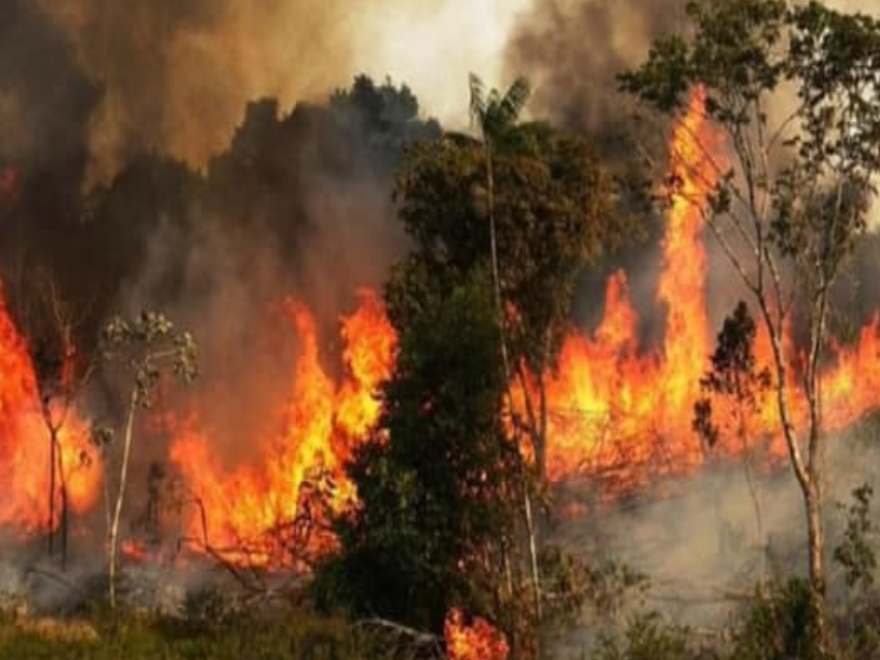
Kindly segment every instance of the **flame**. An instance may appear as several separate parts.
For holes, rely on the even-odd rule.
[[[654,352],[638,354],[637,315],[630,300],[625,273],[616,273],[607,285],[605,317],[593,335],[572,334],[563,345],[558,371],[546,375],[548,406],[548,476],[555,482],[584,476],[600,478],[607,498],[642,487],[662,475],[687,473],[706,462],[708,456],[691,426],[694,405],[700,396],[700,380],[707,369],[714,347],[706,307],[707,258],[702,238],[705,206],[727,164],[721,156],[725,146],[704,114],[706,95],[700,88],[693,95],[687,114],[674,132],[671,146],[672,194],[663,249],[663,262],[656,303],[667,312],[663,345]],[[831,367],[822,377],[825,431],[842,430],[880,405],[880,322],[876,320],[864,328],[854,347],[831,345]],[[724,437],[714,453],[731,456],[747,451],[763,453],[770,465],[786,456],[776,398],[770,390],[759,397],[757,413],[746,422],[746,446],[737,438]],[[803,431],[807,421],[807,408],[797,384],[795,368],[786,369],[794,427]],[[760,369],[774,365],[770,339],[763,321],[759,319],[755,353]],[[780,342],[788,365],[798,364],[789,326],[785,326]],[[724,420],[734,413],[722,400],[715,412]]]
[[[44,419],[35,371],[25,342],[10,318],[4,293],[0,285],[0,480],[5,492],[0,501],[0,526],[13,528],[16,532],[29,534],[46,530],[49,522],[50,448],[50,434]],[[89,427],[74,409],[66,411],[65,422],[58,433],[58,463],[55,475],[66,474],[68,504],[73,513],[84,513],[97,501],[102,470],[89,441]],[[53,495],[56,499],[56,512],[61,508],[61,494],[59,489]],[[61,411],[51,411],[56,419]],[[52,526],[57,526],[60,520],[56,517]]]
[[[505,639],[489,622],[482,618],[476,616],[470,625],[466,624],[464,614],[462,610],[455,608],[448,613],[444,626],[444,635],[447,657],[451,660],[506,660],[509,655],[509,647]]]
[[[18,196],[20,184],[20,174],[17,168],[10,166],[0,170],[0,206],[8,206],[15,202]]]
[[[284,421],[280,437],[267,439],[260,464],[227,471],[209,451],[210,440],[199,428],[197,415],[175,430],[170,456],[198,501],[198,513],[188,520],[188,534],[229,561],[261,565],[287,565],[295,559],[290,551],[322,552],[333,546],[333,538],[319,526],[321,513],[310,496],[323,495],[334,510],[341,511],[355,499],[355,492],[343,469],[353,449],[379,417],[380,405],[375,393],[379,385],[391,375],[397,339],[376,293],[363,289],[360,308],[351,316],[341,320],[346,376],[338,386],[321,366],[315,322],[307,308],[291,302],[286,308],[298,339],[300,351],[294,367],[289,399],[282,416]]]
[[[709,455],[692,428],[694,405],[701,395],[700,382],[714,347],[706,302],[707,256],[702,237],[706,205],[725,167],[723,142],[705,115],[705,93],[698,89],[671,142],[671,198],[655,304],[667,314],[663,343],[653,352],[640,352],[637,329],[640,320],[631,300],[625,273],[617,272],[607,283],[605,316],[591,337],[575,332],[564,342],[558,368],[545,374],[548,405],[548,476],[554,483],[585,475],[603,486],[603,496],[613,498],[644,486],[662,476],[685,474],[704,464]],[[204,510],[189,521],[189,531],[227,559],[268,564],[284,563],[284,543],[291,539],[278,531],[316,513],[303,496],[321,489],[314,477],[329,474],[331,508],[338,512],[355,501],[356,494],[343,469],[357,443],[377,420],[381,403],[375,398],[376,386],[391,375],[397,339],[376,293],[362,290],[360,309],[340,323],[346,376],[337,385],[320,364],[314,320],[304,307],[292,304],[288,309],[299,340],[300,354],[295,364],[283,434],[265,442],[260,464],[226,471],[208,449],[211,443],[194,416],[175,430],[171,457]],[[880,320],[863,329],[855,347],[832,346],[833,367],[822,380],[826,430],[841,429],[880,405]],[[770,466],[786,458],[775,397],[769,391],[759,398],[757,413],[746,422],[746,439],[724,436],[713,454],[728,457],[759,450]],[[755,348],[760,367],[772,365],[771,343],[761,322]],[[793,423],[803,429],[807,411],[802,398],[791,397]],[[469,633],[463,632],[458,614],[453,614],[448,628],[465,649]],[[789,326],[780,341],[788,363],[797,363]],[[321,535],[310,544],[319,551],[333,547],[333,537]],[[733,411],[720,400],[716,411],[722,420],[732,418]],[[797,390],[795,369],[786,370],[792,393]]]
[[[725,165],[720,156],[725,147],[704,114],[705,94],[698,89],[671,142],[671,199],[655,304],[667,317],[663,341],[654,351],[644,351],[638,344],[639,318],[631,299],[625,272],[617,272],[607,282],[605,316],[591,336],[573,332],[564,343],[557,368],[544,375],[548,402],[547,467],[551,482],[586,476],[602,486],[605,497],[615,497],[649,484],[660,476],[685,474],[704,464],[709,456],[691,427],[694,404],[701,395],[700,382],[714,348],[706,301],[707,257],[703,241],[703,211]],[[337,513],[347,510],[358,496],[343,469],[380,415],[377,387],[392,374],[398,339],[376,292],[363,289],[356,312],[340,320],[343,375],[337,379],[322,366],[315,320],[307,308],[291,301],[285,308],[299,351],[292,370],[286,403],[277,412],[278,432],[247,439],[258,449],[254,462],[229,468],[216,454],[197,405],[183,417],[165,416],[162,427],[172,435],[169,456],[193,502],[183,525],[195,548],[234,563],[274,567],[300,566],[313,554],[335,548],[335,540],[326,527],[324,503]],[[46,526],[49,449],[33,365],[24,342],[11,321],[0,286],[0,479],[7,491],[0,503],[0,525],[31,533]],[[880,318],[872,320],[851,347],[832,342],[822,384],[825,430],[843,429],[880,406]],[[102,467],[92,459],[86,424],[72,413],[58,440],[73,512],[87,511],[97,499]],[[760,450],[770,465],[786,457],[775,397],[769,392],[758,400],[758,412],[748,422],[746,441],[724,437],[714,453],[727,457]],[[450,657],[468,658],[474,644],[488,658],[477,640],[488,634],[485,622],[464,626],[462,613],[454,611],[446,623]],[[799,394],[796,369],[788,368],[792,422],[802,432],[807,420],[807,406]],[[755,351],[760,366],[772,365],[772,345],[761,321]],[[787,326],[780,341],[788,365],[801,363]],[[721,404],[717,411],[723,419],[733,414]],[[125,553],[139,556],[134,544]]]
[[[123,556],[129,561],[136,563],[144,563],[149,559],[149,554],[144,544],[138,541],[130,539],[126,539],[121,544],[120,548]]]
[[[638,470],[649,465],[661,472],[687,469],[703,461],[703,451],[691,428],[693,405],[699,394],[700,382],[711,347],[709,325],[703,298],[708,263],[701,237],[707,193],[716,186],[719,166],[706,158],[718,141],[703,115],[704,94],[695,94],[686,117],[673,135],[671,161],[673,187],[663,248],[663,266],[657,293],[657,305],[666,310],[666,333],[662,350],[644,355],[638,354],[637,317],[629,296],[626,275],[621,271],[612,276],[607,287],[605,316],[593,336],[571,335],[563,345],[558,372],[546,375],[547,393],[551,414],[548,424],[548,474],[555,481],[579,472],[604,473],[622,468],[620,487],[636,487],[649,477]]]

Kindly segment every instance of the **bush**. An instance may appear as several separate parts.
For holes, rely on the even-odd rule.
[[[632,619],[625,632],[622,640],[607,637],[601,638],[598,649],[593,655],[593,660],[695,660],[702,657],[699,651],[692,649],[686,628],[666,624],[657,613],[641,614]]]
[[[280,608],[276,612],[262,616],[241,616],[228,619],[225,626],[204,626],[202,621],[170,620],[120,612],[106,618],[97,616],[89,621],[56,619],[0,621],[0,657],[4,660],[203,660],[360,660],[366,660],[367,655],[346,623],[337,619],[318,617],[309,611]],[[373,660],[382,657],[373,650],[368,656]]]
[[[819,637],[812,592],[809,583],[802,579],[793,579],[781,586],[769,589],[767,595],[759,596],[754,604],[747,609],[733,632],[733,651],[730,660],[823,660],[817,652]]]

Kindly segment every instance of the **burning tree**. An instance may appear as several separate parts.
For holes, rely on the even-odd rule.
[[[197,376],[195,343],[189,332],[178,332],[172,322],[160,313],[145,312],[131,322],[116,317],[105,328],[102,336],[104,357],[108,362],[119,361],[133,380],[124,413],[122,454],[119,464],[119,474],[113,506],[110,512],[109,486],[105,486],[108,497],[108,569],[110,606],[116,608],[116,581],[119,543],[118,536],[126,488],[137,411],[151,408],[155,401],[155,396],[163,371],[168,370],[185,382],[191,382]],[[96,434],[96,440],[106,449],[113,435],[112,430],[103,427]]]
[[[505,375],[506,404],[503,410],[510,442],[530,458],[539,485],[545,480],[549,410],[544,381],[553,368],[571,324],[572,299],[577,275],[602,251],[621,242],[631,228],[626,215],[613,213],[614,185],[587,142],[542,123],[518,123],[528,96],[528,85],[520,79],[505,93],[485,90],[478,78],[471,78],[471,110],[480,138],[451,133],[438,140],[418,143],[409,150],[399,173],[395,194],[401,203],[400,216],[417,247],[398,272],[415,286],[430,275],[444,296],[478,272],[489,273],[490,301],[495,312],[499,367]],[[410,292],[390,302],[392,309],[414,309],[426,302]],[[540,612],[537,567],[532,565],[536,615]],[[524,491],[526,525],[531,529],[529,491]]]
[[[389,287],[397,301],[389,310],[401,331],[397,364],[391,379],[384,387],[383,410],[370,440],[357,450],[348,471],[360,499],[354,510],[339,517],[337,523],[342,554],[323,567],[318,582],[318,592],[332,597],[340,595],[357,613],[382,617],[439,633],[449,610],[455,603],[498,620],[522,597],[513,583],[513,525],[519,484],[516,452],[504,439],[501,417],[504,383],[497,352],[497,332],[487,277],[483,277],[446,295],[430,279],[422,279],[418,288],[408,276],[393,279]],[[418,308],[407,305],[416,298],[421,299]]]
[[[714,3],[689,3],[690,32],[656,41],[644,66],[621,77],[622,87],[662,113],[678,121],[695,88],[705,95],[705,113],[724,132],[732,161],[729,167],[703,142],[714,176],[720,176],[706,213],[708,225],[754,301],[771,349],[772,374],[781,430],[803,499],[806,517],[811,591],[820,627],[824,629],[825,567],[822,511],[825,441],[822,394],[832,287],[853,247],[854,237],[864,229],[880,165],[880,22],[870,17],[838,13],[817,2],[791,5],[783,0],[724,0]],[[801,358],[795,361],[787,334],[795,313],[803,315],[807,341]]]
[[[54,558],[57,550],[62,569],[66,566],[71,503],[70,480],[81,471],[93,469],[96,485],[100,475],[100,466],[92,464],[92,457],[88,450],[88,427],[77,408],[77,401],[86,389],[94,371],[94,362],[83,357],[77,348],[75,337],[82,327],[83,316],[76,313],[72,304],[66,299],[54,277],[46,270],[36,268],[22,260],[15,270],[10,307],[26,340],[33,371],[33,385],[45,431],[48,453],[48,473],[46,481],[46,531],[48,555]],[[63,445],[77,442],[82,450],[76,451]]]
[[[757,543],[761,546],[764,542],[764,528],[760,493],[753,472],[750,438],[754,430],[754,418],[759,411],[760,401],[767,393],[771,386],[770,370],[758,366],[754,350],[757,326],[745,302],[740,301],[732,315],[725,319],[722,329],[718,336],[716,349],[711,358],[711,368],[701,381],[701,388],[706,396],[698,400],[694,407],[694,429],[711,450],[716,446],[723,434],[733,434],[741,446],[745,477],[755,512]],[[720,404],[728,414],[720,422],[712,404]],[[765,548],[761,547],[760,580],[764,580]]]

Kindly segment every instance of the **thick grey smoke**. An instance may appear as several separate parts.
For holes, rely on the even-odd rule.
[[[616,75],[637,65],[647,56],[651,40],[682,25],[684,0],[642,0],[623,2],[612,0],[542,0],[521,17],[508,45],[507,67],[509,72],[526,76],[536,89],[531,109],[536,115],[548,117],[562,124],[594,133],[603,132],[623,118],[626,99],[617,92]]]
[[[228,143],[245,102],[265,96],[277,98],[284,107],[321,98],[362,71],[381,79],[390,74],[408,80],[431,105],[432,114],[466,119],[468,71],[471,67],[496,76],[497,56],[514,15],[531,0],[444,1],[368,0],[354,4],[345,0],[260,0],[251,3],[234,0],[134,0],[122,3],[111,0],[37,0],[37,5],[48,15],[76,53],[77,62],[103,93],[89,124],[90,164],[86,186],[108,182],[135,153],[152,148],[201,168]]]
[[[352,73],[351,33],[356,29],[345,2],[334,1],[317,4],[301,1],[268,0],[254,3],[204,0],[174,0],[119,2],[112,0],[45,0],[38,3],[74,47],[79,65],[104,92],[89,125],[90,166],[88,184],[108,181],[133,154],[152,148],[202,166],[228,141],[245,101],[264,95],[277,96],[286,104],[316,96],[345,83]]]
[[[642,594],[633,594],[617,623],[625,624],[628,614],[639,609],[652,609],[698,630],[717,630],[728,624],[739,608],[748,603],[758,580],[787,580],[794,572],[805,576],[807,569],[803,500],[794,479],[785,461],[770,469],[753,455],[750,460],[725,460],[707,466],[689,478],[671,483],[658,480],[654,487],[609,507],[604,507],[586,519],[561,521],[559,539],[588,565],[598,566],[605,558],[622,562],[649,577],[649,588]],[[826,520],[829,596],[836,603],[848,597],[842,568],[832,560],[833,548],[841,541],[853,490],[867,483],[876,490],[880,453],[874,441],[877,419],[830,438],[824,514]],[[585,620],[562,636],[555,658],[582,658],[584,647],[589,648],[602,626],[588,612]],[[761,534],[757,522],[755,498],[761,511]],[[876,501],[870,515],[876,520]]]

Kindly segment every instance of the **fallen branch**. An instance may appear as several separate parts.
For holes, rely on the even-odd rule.
[[[376,628],[390,633],[400,641],[407,640],[414,649],[426,649],[434,653],[437,658],[445,657],[440,637],[436,635],[417,630],[389,620],[375,617],[358,621],[352,624],[352,629]]]

